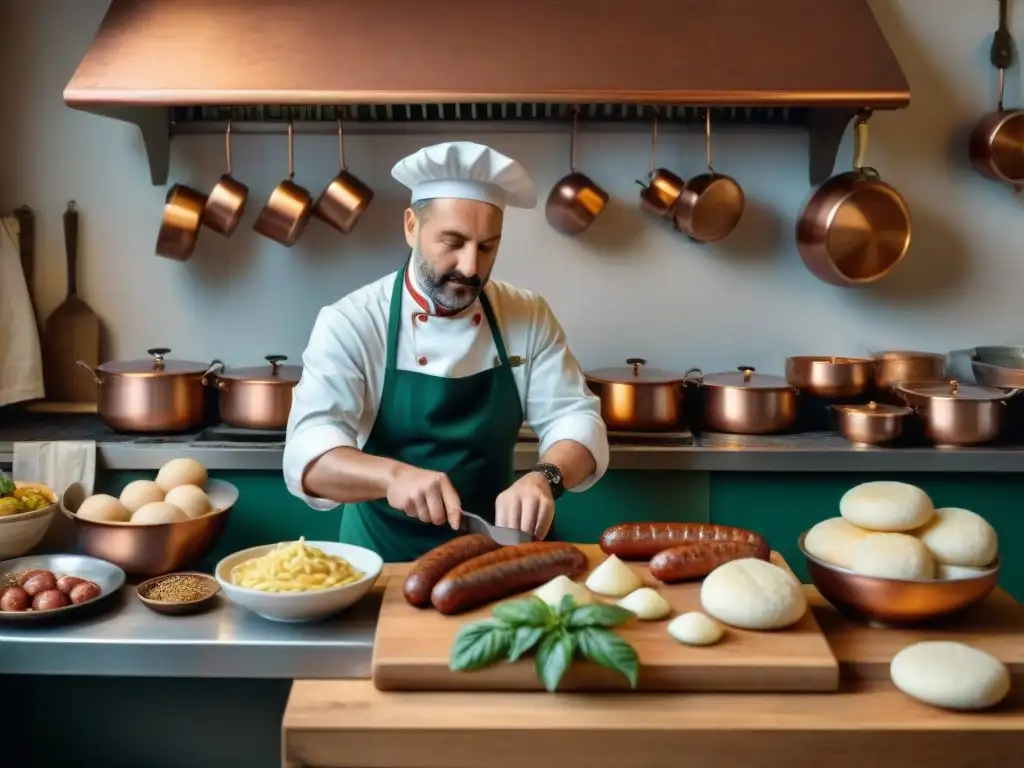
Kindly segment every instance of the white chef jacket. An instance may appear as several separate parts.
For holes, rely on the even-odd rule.
[[[283,461],[284,478],[289,491],[315,509],[330,510],[339,504],[305,494],[301,483],[308,464],[337,447],[362,447],[368,438],[380,405],[386,364],[388,319],[395,280],[394,272],[320,310],[303,357],[303,373],[294,390]],[[583,491],[598,481],[608,468],[609,454],[607,431],[600,414],[600,400],[588,390],[579,364],[566,345],[565,335],[546,301],[534,292],[491,279],[484,289],[493,309],[509,358],[522,357],[526,362],[511,369],[519,391],[525,421],[537,433],[541,455],[558,440],[573,440],[585,446],[595,458],[595,472],[571,490]],[[459,314],[446,317],[428,313],[429,302],[416,287],[410,273],[403,289],[397,365],[398,369],[451,378],[465,377],[498,365],[497,350],[479,299]]]

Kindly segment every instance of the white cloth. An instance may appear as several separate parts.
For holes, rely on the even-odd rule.
[[[82,483],[86,497],[93,494],[96,470],[96,441],[32,441],[34,442],[14,442],[12,475],[15,480],[43,483],[62,497],[68,486],[75,482]],[[41,543],[33,551],[38,554],[68,552],[74,543],[74,530],[72,521],[57,512]]]
[[[14,246],[10,248],[0,232],[0,406],[23,401],[43,398],[44,392],[41,353],[37,325],[17,246],[17,232],[12,231],[7,233]]]
[[[388,318],[395,277],[393,273],[354,292],[320,311],[303,357],[303,375],[294,390],[282,467],[289,491],[316,509],[325,510],[339,506],[334,502],[307,496],[301,484],[307,465],[334,447],[363,447],[379,410],[386,363]],[[578,363],[566,345],[565,335],[545,300],[536,294],[493,279],[485,286],[509,357],[524,357],[523,365],[511,368],[520,394],[524,419],[538,436],[541,455],[555,442],[565,439],[577,441],[593,453],[596,471],[572,491],[582,491],[596,483],[608,468],[609,456],[607,430],[600,416],[600,401],[589,391]],[[497,350],[479,300],[453,317],[428,315],[407,288],[403,289],[397,368],[451,379],[471,375],[497,365]]]
[[[537,205],[537,195],[532,179],[521,164],[487,146],[471,142],[447,142],[424,148],[400,160],[392,169],[392,176],[411,190],[411,202],[439,198],[471,199],[489,203],[503,209],[509,207],[532,209]]]

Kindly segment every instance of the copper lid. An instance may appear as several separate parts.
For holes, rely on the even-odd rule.
[[[946,355],[937,353],[911,350],[890,350],[877,353],[873,356],[877,360],[885,360],[887,361],[901,359],[911,359],[915,358],[922,359],[946,360]]]
[[[601,383],[613,383],[662,384],[680,383],[685,381],[685,375],[661,369],[647,367],[645,358],[627,358],[625,366],[599,369],[585,374],[586,378]]]
[[[739,366],[737,371],[712,374],[704,377],[702,381],[703,385],[708,386],[769,390],[778,389],[792,390],[793,388],[784,377],[765,374],[756,374],[754,368],[750,366]]]
[[[166,355],[172,351],[168,348],[153,348],[146,351],[151,357],[147,359],[124,361],[114,361],[103,363],[96,370],[106,374],[145,376],[178,375],[187,374],[205,374],[214,363],[208,363],[167,359]]]
[[[267,355],[265,358],[268,364],[258,366],[239,368],[228,368],[217,374],[218,378],[230,380],[252,382],[279,383],[293,386],[297,384],[302,374],[302,367],[294,365],[281,365],[288,358],[283,355]]]
[[[894,405],[874,402],[872,401],[866,404],[834,405],[833,408],[838,411],[851,414],[861,414],[871,416],[905,416],[912,413],[913,409],[907,406]]]
[[[897,389],[918,396],[933,399],[952,400],[950,399],[985,401],[1006,400],[1012,393],[1002,389],[972,384],[962,384],[957,381],[953,380],[948,382],[913,382],[897,385]]]
[[[787,359],[793,362],[803,362],[815,364],[838,365],[853,365],[871,363],[875,361],[870,358],[865,358],[834,356],[794,356]]]

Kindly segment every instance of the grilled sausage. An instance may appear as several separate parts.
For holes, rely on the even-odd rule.
[[[651,575],[664,583],[672,583],[705,577],[713,570],[724,563],[741,558],[755,558],[768,561],[770,554],[770,550],[766,543],[762,542],[728,541],[710,541],[673,547],[657,553],[650,561],[649,568]]]
[[[587,556],[580,550],[570,544],[543,541],[510,546],[474,558],[453,569],[438,582],[432,592],[431,601],[436,609],[446,615],[456,614],[539,586],[560,575],[572,577],[584,573],[588,564]]]
[[[602,535],[599,546],[606,554],[615,555],[624,560],[646,560],[668,548],[694,543],[736,541],[767,545],[765,538],[755,532],[737,527],[698,523],[654,522],[650,523],[624,523],[610,527]]]
[[[457,566],[473,558],[495,550],[501,546],[488,536],[481,534],[470,534],[458,537],[441,545],[426,553],[414,562],[404,582],[403,591],[406,602],[416,607],[425,607],[431,605],[431,593],[436,584],[450,571]]]

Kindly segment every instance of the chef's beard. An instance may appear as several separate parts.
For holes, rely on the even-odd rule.
[[[456,270],[450,270],[440,274],[425,258],[418,250],[414,248],[412,255],[413,264],[419,286],[436,305],[448,312],[456,313],[465,310],[475,301],[488,280],[477,275],[467,276]]]

